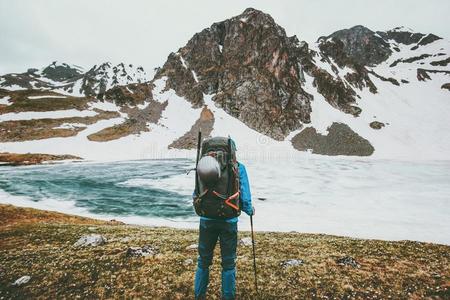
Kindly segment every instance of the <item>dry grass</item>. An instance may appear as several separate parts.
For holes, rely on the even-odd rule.
[[[52,119],[50,118],[25,120],[17,120],[0,122],[0,142],[14,142],[34,140],[45,139],[56,137],[68,137],[77,135],[81,131],[86,129],[86,127],[77,126],[73,126],[70,128],[57,128],[65,124],[79,124],[90,125],[99,121],[119,117],[120,115],[118,112],[95,109],[94,110],[98,115],[82,117],[69,117]]]
[[[28,165],[39,164],[45,162],[55,161],[68,160],[81,160],[82,158],[76,156],[70,155],[56,155],[37,153],[31,153],[21,154],[5,152],[0,152],[0,163],[10,165]]]
[[[128,120],[124,122],[110,127],[105,128],[99,131],[89,135],[86,137],[91,141],[102,142],[109,141],[121,138],[129,135],[135,133],[136,129],[134,128],[135,126],[134,122]]]
[[[0,97],[9,96],[10,98],[11,105],[0,107],[0,114],[11,113],[16,113],[30,111],[40,112],[45,111],[53,111],[71,109],[84,110],[88,108],[88,103],[91,99],[84,97],[76,97],[64,95],[51,91],[29,90],[8,91],[4,90],[0,90]],[[30,96],[60,96],[65,98],[51,98],[29,99]]]
[[[57,298],[75,299],[80,298],[122,299],[135,298],[162,299],[192,299],[192,288],[197,254],[195,250],[186,250],[186,247],[197,242],[197,231],[118,225],[107,225],[102,222],[60,214],[0,205],[0,220],[7,220],[0,229],[0,299]],[[238,251],[238,299],[424,299],[449,299],[450,262],[448,246],[407,241],[397,242],[355,239],[331,236],[295,233],[267,233],[257,233],[257,261],[259,268],[259,280],[260,294],[256,295],[253,286],[253,279],[251,247],[239,246]],[[100,233],[109,240],[105,245],[88,248],[76,248],[72,245],[82,234]],[[216,254],[210,282],[209,299],[220,299],[220,264]],[[129,246],[139,246],[150,245],[159,248],[159,254],[152,257],[126,257],[126,251]],[[292,258],[303,259],[305,264],[285,269],[280,266],[281,261]],[[345,256],[352,256],[361,267],[341,266],[335,260]],[[32,276],[30,282],[21,286],[11,286],[12,282],[24,275]],[[240,238],[249,236],[249,232],[239,232]],[[192,259],[194,264],[185,264],[185,259]]]

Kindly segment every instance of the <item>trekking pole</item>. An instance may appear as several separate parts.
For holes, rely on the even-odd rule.
[[[254,231],[253,228],[253,215],[250,216],[251,230],[252,239],[253,255],[253,261],[254,271],[255,283],[256,293],[258,294],[257,274],[256,260],[255,249]]]
[[[198,133],[197,146],[196,162],[195,169],[195,192],[198,196],[199,194],[199,189],[198,180],[197,167],[199,160],[201,145],[202,140],[201,142],[202,134],[200,129]]]

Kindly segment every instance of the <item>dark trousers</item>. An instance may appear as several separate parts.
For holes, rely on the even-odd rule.
[[[236,258],[237,238],[237,222],[228,222],[220,220],[208,220],[200,219],[199,237],[198,252],[199,253],[197,271],[195,277],[195,297],[201,299],[205,297],[209,281],[209,268],[212,263],[214,249],[218,239],[220,243],[222,272],[221,274],[222,284],[222,297],[225,299],[235,299],[236,266],[235,263]]]

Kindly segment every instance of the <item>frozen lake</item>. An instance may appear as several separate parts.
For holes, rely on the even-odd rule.
[[[256,214],[254,219],[256,231],[292,231],[333,234],[355,237],[394,240],[414,240],[450,244],[450,162],[417,162],[328,158],[279,160],[275,163],[262,159],[245,163],[250,180]],[[194,166],[193,160],[182,159],[178,160],[149,160],[97,163],[90,162],[20,167],[0,166],[0,202],[23,206],[52,210],[104,219],[115,219],[134,224],[157,225],[194,228],[198,227],[198,218],[192,209],[191,198],[194,182],[194,172],[186,176],[186,171]],[[249,217],[241,216],[240,229],[249,229]]]

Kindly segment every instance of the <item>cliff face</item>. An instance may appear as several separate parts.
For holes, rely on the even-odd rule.
[[[204,104],[204,95],[214,95],[212,100],[229,114],[245,123],[249,127],[278,140],[282,140],[290,133],[311,122],[311,102],[313,98],[305,89],[305,75],[311,77],[313,86],[331,106],[353,116],[360,116],[361,110],[356,101],[361,98],[358,92],[366,89],[373,94],[377,93],[377,87],[369,75],[399,86],[399,80],[378,74],[371,68],[384,62],[395,52],[399,51],[397,43],[424,45],[441,38],[431,35],[407,32],[400,28],[384,32],[375,32],[361,25],[338,31],[328,36],[319,38],[314,50],[304,41],[299,41],[296,36],[288,37],[283,28],[276,24],[271,16],[260,11],[249,8],[239,15],[221,22],[216,23],[193,36],[184,47],[180,48],[176,53],[171,53],[163,67],[158,70],[155,79],[167,77],[166,89],[173,89],[180,96],[185,97],[196,109]]]
[[[332,34],[325,38],[321,38],[322,45],[330,42],[339,43],[340,45],[340,51],[333,56],[344,55],[353,62],[360,65],[376,65],[386,60],[391,55],[392,51],[388,42],[385,41],[382,37],[371,30],[361,25],[357,25],[349,29],[340,30]],[[342,60],[341,63],[345,63]]]
[[[287,37],[285,32],[269,15],[253,9],[246,9],[243,14],[213,25],[197,34],[183,47],[176,53],[172,53],[165,64],[156,75],[157,78],[168,76],[167,87],[172,88],[181,96],[185,97],[196,107],[203,105],[203,94],[214,94],[213,101],[231,115],[242,121],[250,127],[281,141],[292,131],[301,127],[303,123],[310,123],[310,101],[312,97],[302,89],[302,71],[299,62],[299,41],[295,36]]]

